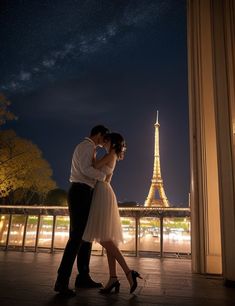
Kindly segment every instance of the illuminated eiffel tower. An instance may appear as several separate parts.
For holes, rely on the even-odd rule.
[[[151,182],[151,184],[148,196],[145,202],[145,206],[149,207],[153,206],[164,207],[169,207],[169,203],[164,190],[162,177],[161,176],[160,161],[159,140],[159,131],[160,125],[158,121],[158,110],[157,113],[156,123],[154,124],[155,128],[155,140],[154,159],[153,176]]]

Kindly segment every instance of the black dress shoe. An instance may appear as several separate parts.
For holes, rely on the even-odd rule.
[[[102,283],[99,283],[92,280],[89,274],[85,276],[78,275],[75,282],[75,287],[78,288],[99,288],[103,287]]]
[[[71,289],[66,285],[62,284],[58,282],[56,282],[54,287],[54,291],[59,293],[61,296],[66,297],[72,297],[76,296],[76,295],[75,291]]]

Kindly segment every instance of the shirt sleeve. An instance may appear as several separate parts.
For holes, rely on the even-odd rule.
[[[92,165],[92,161],[94,156],[94,150],[93,146],[89,145],[86,148],[86,150],[83,150],[79,155],[79,167],[82,173],[86,176],[100,181],[104,181],[106,177],[106,175],[104,172],[94,168]]]

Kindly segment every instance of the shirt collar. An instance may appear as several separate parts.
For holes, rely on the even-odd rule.
[[[85,137],[85,141],[86,140],[90,142],[96,147],[96,146],[93,140],[88,137]]]

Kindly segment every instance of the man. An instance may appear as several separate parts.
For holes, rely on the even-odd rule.
[[[74,262],[77,256],[77,268],[79,273],[76,278],[75,285],[76,288],[82,287],[85,288],[97,288],[102,286],[102,284],[94,282],[89,275],[89,265],[92,243],[82,241],[83,233],[85,229],[89,213],[92,197],[94,187],[97,180],[104,181],[107,173],[102,172],[94,168],[92,164],[95,157],[97,147],[100,146],[102,147],[105,142],[105,137],[109,132],[107,128],[102,125],[98,125],[91,130],[90,137],[86,137],[81,143],[77,145],[73,154],[71,169],[71,174],[70,178],[71,186],[68,193],[68,201],[70,221],[70,230],[69,239],[65,248],[61,263],[59,268],[54,290],[65,296],[74,296],[75,292],[69,288],[69,280],[72,270]]]

